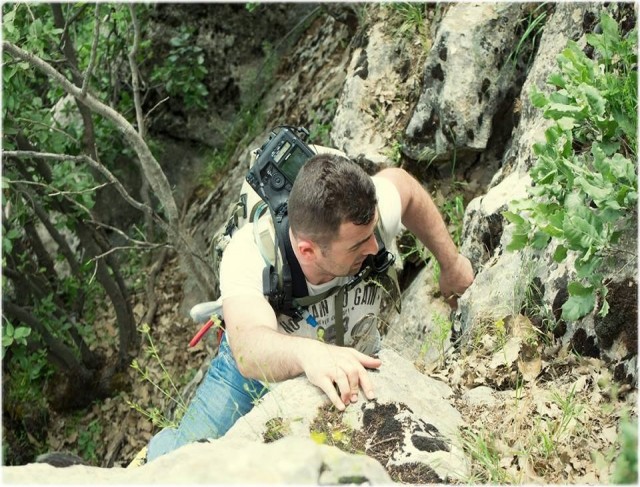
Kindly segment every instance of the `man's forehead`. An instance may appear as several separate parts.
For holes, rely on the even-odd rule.
[[[350,249],[355,248],[365,242],[368,241],[378,222],[379,215],[376,207],[374,217],[370,223],[366,225],[357,225],[350,222],[343,222],[341,225],[338,240],[346,247]]]

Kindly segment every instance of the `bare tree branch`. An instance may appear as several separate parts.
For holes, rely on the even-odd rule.
[[[98,190],[111,184],[112,183],[104,183],[84,190],[74,191],[63,191],[53,187],[49,184],[26,180],[22,180],[4,179],[9,184],[19,184],[36,186],[41,187],[52,190],[54,191],[46,195],[50,197],[57,196],[79,195],[87,193],[92,193]]]
[[[137,56],[140,44],[140,30],[139,25],[135,11],[135,4],[129,4],[129,9],[134,33],[133,38],[133,44],[128,54],[128,57],[131,71],[132,79],[133,94],[136,116],[138,127],[138,132],[143,139],[146,133],[140,95],[139,72],[136,61],[136,56]]]
[[[51,186],[50,184],[32,181],[26,180],[7,180],[8,184],[13,184],[25,186],[31,186],[44,188],[55,192],[59,192],[58,188]],[[68,201],[75,206],[76,206],[89,216],[92,216],[91,210],[81,203],[74,199],[69,197],[69,195],[61,193],[60,196],[62,196]],[[27,192],[23,188],[23,193]]]
[[[169,97],[165,97],[165,98],[161,100],[149,110],[145,116],[145,124],[146,122],[146,121],[149,117],[159,106],[171,98]]]
[[[95,63],[97,52],[97,48],[99,39],[100,17],[99,18],[100,3],[96,3],[95,10],[94,32],[94,36],[92,46],[90,58],[88,66],[84,75],[84,79],[82,85],[82,92],[83,96],[86,95],[88,88],[90,78],[91,78]]]
[[[61,129],[57,127],[44,123],[40,121],[30,119],[22,117],[17,117],[13,120],[17,121],[21,121],[31,123],[35,125],[39,125],[44,127],[50,130],[55,131],[65,136],[74,142],[80,145],[80,141],[68,133]]]

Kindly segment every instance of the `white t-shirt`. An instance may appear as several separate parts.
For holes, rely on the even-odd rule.
[[[223,255],[220,268],[220,278],[221,300],[234,296],[255,296],[265,299],[263,292],[263,272],[265,262],[255,241],[252,224],[246,224],[234,234]],[[363,280],[352,288],[344,291],[342,306],[343,310],[344,344],[370,354],[376,350],[379,339],[377,327],[377,319],[384,290],[379,283]],[[335,342],[335,295],[331,295],[318,303],[308,307],[308,312],[313,319],[305,318],[298,320],[283,314],[278,315],[278,328],[280,332],[294,335],[321,339],[329,343]],[[393,184],[387,179],[373,176],[373,180],[377,193],[379,215],[381,222],[380,228],[385,230],[381,236],[388,250],[401,227],[401,202],[399,193]],[[326,283],[314,285],[307,281],[307,286],[310,296],[318,295],[334,287],[347,284],[352,277],[337,277]]]

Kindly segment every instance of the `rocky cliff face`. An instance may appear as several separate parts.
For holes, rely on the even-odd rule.
[[[400,162],[440,199],[454,186],[463,186],[466,205],[461,250],[472,260],[477,276],[453,317],[457,348],[453,350],[447,328],[440,339],[432,338],[449,314],[434,284],[432,264],[421,270],[405,290],[403,313],[391,317],[383,344],[387,357],[400,373],[396,381],[407,386],[404,392],[391,388],[384,377],[376,378],[383,398],[378,401],[398,423],[406,422],[394,456],[370,463],[332,454],[312,443],[290,439],[261,446],[275,436],[309,436],[315,416],[322,414],[323,398],[301,378],[282,384],[224,438],[211,444],[191,445],[133,473],[103,473],[113,481],[225,481],[231,477],[214,476],[211,459],[233,448],[236,468],[225,470],[235,481],[263,482],[266,477],[238,476],[235,472],[264,468],[269,481],[318,482],[325,472],[340,472],[324,479],[333,482],[388,482],[389,467],[420,464],[425,477],[415,477],[409,481],[428,482],[465,478],[469,469],[457,439],[462,423],[455,409],[510,401],[508,391],[517,387],[513,380],[515,370],[531,381],[548,372],[543,362],[553,354],[573,352],[602,360],[602,370],[610,369],[617,380],[635,385],[637,364],[637,236],[633,228],[621,242],[630,251],[620,255],[624,265],[610,272],[612,309],[605,319],[591,313],[577,322],[557,322],[554,345],[532,352],[523,338],[541,326],[527,304],[534,289],[537,303],[555,314],[566,298],[570,267],[552,262],[553,249],[506,252],[513,228],[501,215],[511,200],[526,196],[533,156],[532,145],[543,138],[548,123],[528,98],[534,86],[540,89],[555,66],[555,58],[569,39],[584,43],[584,34],[592,30],[602,4],[566,3],[548,6],[543,30],[520,46],[534,7],[527,4],[458,4],[436,6],[424,21],[426,37],[400,35],[403,26],[383,8],[338,5],[313,20],[290,51],[277,74],[279,81],[265,95],[265,132],[236,151],[228,176],[217,188],[193,204],[188,216],[197,235],[206,241],[224,221],[242,182],[249,150],[260,145],[270,127],[280,124],[330,126],[329,143],[357,160],[380,166]],[[412,362],[430,372],[449,355],[475,353],[473,348],[492,340],[486,323],[503,323],[511,332],[503,356],[475,356],[485,369],[474,370],[475,376],[446,377],[446,369],[437,380],[418,382]],[[61,477],[41,466],[7,468],[8,480],[24,480],[27,475],[41,483]],[[348,428],[368,432],[363,423],[370,405],[357,406]],[[447,381],[467,390],[486,385],[484,393],[452,396]],[[87,467],[72,467],[74,480],[95,480]],[[202,300],[187,282],[184,309]],[[291,471],[294,456],[301,454],[310,472]],[[430,456],[415,445],[445,446]],[[367,8],[369,15],[364,23],[356,16]],[[428,409],[437,402],[444,417]],[[285,400],[293,394],[301,394],[295,402]],[[435,403],[419,405],[427,397]],[[211,33],[212,44],[220,40]]]

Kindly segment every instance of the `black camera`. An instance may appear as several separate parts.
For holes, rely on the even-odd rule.
[[[299,171],[306,161],[315,154],[299,137],[294,134],[293,129],[308,136],[308,131],[302,128],[282,127],[279,132],[271,132],[269,138],[258,151],[258,157],[245,178],[249,184],[268,205],[275,214],[279,213],[282,209],[283,204],[287,202],[294,181]]]

